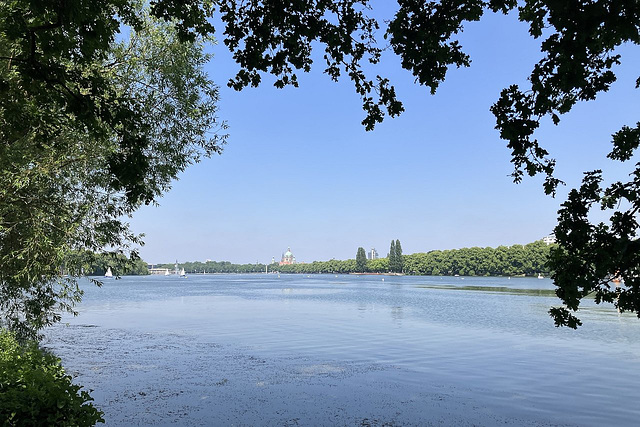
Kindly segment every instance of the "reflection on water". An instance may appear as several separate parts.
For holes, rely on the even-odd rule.
[[[632,315],[619,315],[613,308],[588,301],[580,316],[586,325],[577,331],[555,328],[546,311],[557,302],[551,281],[525,278],[394,277],[315,275],[202,275],[183,280],[171,277],[140,277],[107,282],[102,289],[87,287],[79,318],[66,318],[71,326],[51,328],[48,344],[85,386],[96,390],[93,394],[111,424],[268,425],[463,425],[635,425],[639,415],[637,385],[640,380],[640,321]]]
[[[555,296],[555,290],[545,289],[517,288],[504,287],[486,286],[466,286],[444,285],[418,285],[418,287],[436,289],[462,290],[467,291],[496,292],[515,294],[520,294],[536,296]]]
[[[401,306],[396,306],[391,308],[391,316],[394,322],[398,324],[399,325],[401,325],[403,317],[403,307]]]

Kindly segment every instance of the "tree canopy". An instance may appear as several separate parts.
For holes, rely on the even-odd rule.
[[[393,239],[390,244],[390,246],[389,253],[387,258],[388,258],[389,271],[394,272],[396,271],[397,261],[396,256],[397,258],[397,254],[395,246],[395,242]]]
[[[207,261],[205,262],[195,261],[193,262],[185,262],[179,263],[179,268],[184,268],[186,273],[252,273],[264,273],[267,265],[258,263],[254,264],[233,264],[227,261]],[[174,263],[155,264],[155,268],[166,268],[173,272],[175,267]],[[268,266],[270,271],[279,264],[276,263]]]
[[[395,265],[394,267],[396,272],[401,273],[403,272],[404,266],[404,261],[402,248],[399,240],[398,238],[395,242]]]
[[[416,275],[451,276],[457,275],[468,276],[536,276],[540,274],[547,276],[550,272],[547,265],[549,254],[555,245],[548,245],[541,241],[537,241],[524,245],[500,246],[496,248],[487,247],[483,248],[476,247],[446,250],[435,250],[424,253],[415,253],[407,255],[402,255],[403,270],[406,274]],[[281,273],[326,274],[339,273],[344,274],[361,272],[357,266],[357,259],[339,260],[332,259],[328,261],[318,261],[280,266],[276,264],[269,265],[269,271],[277,271]],[[390,258],[380,258],[366,261],[366,267],[364,271],[372,273],[384,273],[393,272]],[[247,272],[251,270],[243,270],[240,266],[228,264],[226,269],[213,270],[212,267],[218,267],[215,263],[209,261],[206,265],[206,272]],[[254,272],[264,272],[264,267],[255,267]],[[204,264],[200,263],[197,271],[202,272]],[[184,266],[191,266],[190,262]]]
[[[403,271],[404,262],[401,245],[399,240],[392,240],[390,245],[390,249],[388,257],[388,266],[390,272],[399,273]]]
[[[355,268],[356,272],[361,273],[365,272],[367,269],[367,259],[365,250],[361,247],[360,246],[357,250],[356,259],[355,257],[356,264]]]
[[[0,323],[15,330],[21,336],[32,337],[37,330],[60,319],[60,310],[71,310],[82,294],[74,277],[82,274],[83,263],[75,264],[69,254],[77,250],[122,252],[132,244],[140,243],[140,237],[131,233],[125,219],[141,205],[150,203],[167,190],[177,174],[202,156],[219,152],[224,141],[223,124],[216,118],[218,89],[201,68],[210,58],[204,51],[206,28],[197,22],[174,20],[165,23],[135,1],[0,1],[0,170]],[[169,3],[158,2],[156,8]],[[118,32],[127,29],[127,36]]]

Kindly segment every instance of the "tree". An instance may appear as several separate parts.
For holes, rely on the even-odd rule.
[[[128,275],[149,275],[148,265],[134,253],[130,257],[117,253],[93,253],[89,251],[77,251],[69,254],[64,261],[62,271],[66,275],[68,272],[67,266],[72,266],[72,273],[79,267],[87,276],[103,276],[109,267],[113,274],[117,276]]]
[[[355,271],[361,273],[365,272],[367,269],[367,262],[366,253],[364,249],[365,248],[359,247],[357,251],[356,257],[355,260],[356,262]]]
[[[396,256],[397,256],[395,246],[395,242],[396,241],[392,240],[390,246],[389,254],[388,255],[389,271],[392,272],[396,272],[397,265],[397,261]]]
[[[441,251],[435,250],[428,253],[419,253],[403,256],[404,270],[410,274],[431,275],[453,275],[457,274],[474,276],[487,275],[501,275],[508,276],[519,275],[536,276],[541,273],[547,275],[548,271],[546,266],[550,252],[555,246],[548,246],[540,240],[526,245],[514,245],[510,247],[486,248],[463,248],[455,250]]]
[[[395,240],[395,254],[396,272],[401,273],[403,272],[404,265],[404,261],[402,253],[402,248],[399,240]]]
[[[151,203],[170,188],[171,181],[190,164],[221,150],[224,124],[216,119],[218,89],[203,71],[202,66],[210,57],[203,51],[207,26],[178,10],[176,19],[169,23],[152,16],[148,10],[138,8],[137,1],[114,1],[96,2],[80,0],[46,2],[21,0],[0,3],[0,181],[0,325],[14,329],[20,338],[34,337],[39,329],[60,319],[60,311],[71,311],[82,295],[75,277],[81,275],[82,263],[74,264],[69,254],[77,250],[101,251],[108,247],[118,254],[141,239],[131,233],[124,219],[142,205]],[[115,37],[121,25],[128,25],[131,29],[128,39],[116,41]],[[160,1],[153,10],[158,17],[171,1]],[[68,279],[60,274],[63,268],[71,275]]]
[[[388,263],[388,259],[386,258],[376,258],[378,259],[371,260],[369,261],[368,266],[368,270],[372,272],[379,273],[384,273],[389,271],[390,269]]]

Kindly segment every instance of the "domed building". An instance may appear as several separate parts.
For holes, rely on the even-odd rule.
[[[279,265],[286,265],[295,264],[296,262],[295,256],[293,254],[290,249],[289,247],[286,252],[283,254],[280,262]]]

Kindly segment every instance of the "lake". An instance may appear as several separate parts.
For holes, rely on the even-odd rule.
[[[577,330],[555,328],[547,310],[558,303],[550,279],[508,278],[258,274],[254,275],[193,275],[184,280],[175,276],[145,276],[106,280],[102,289],[83,282],[86,293],[77,317],[64,317],[64,323],[46,330],[45,345],[62,358],[65,368],[87,389],[92,389],[96,405],[105,412],[107,425],[312,425],[391,426],[395,425],[636,426],[640,419],[640,322],[633,314],[618,314],[614,308],[587,301],[578,315],[585,325]]]

